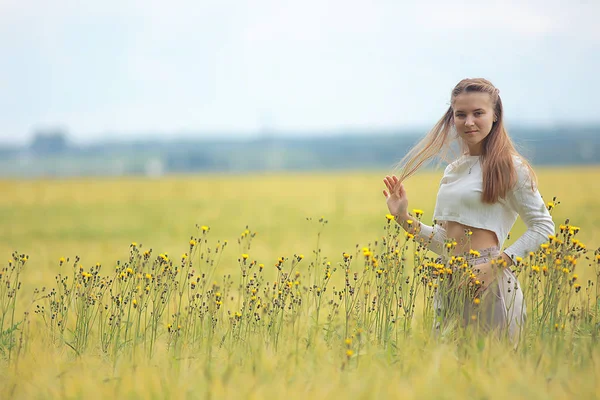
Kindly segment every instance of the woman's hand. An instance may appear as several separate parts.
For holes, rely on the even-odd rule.
[[[497,264],[493,264],[490,262],[481,264],[472,267],[473,273],[476,276],[472,280],[475,290],[475,297],[481,297],[481,296],[493,282],[495,282],[500,274],[500,268]]]
[[[403,217],[408,215],[408,200],[406,191],[403,185],[396,176],[386,176],[384,180],[387,190],[383,190],[383,193],[386,198],[386,202],[391,215]]]

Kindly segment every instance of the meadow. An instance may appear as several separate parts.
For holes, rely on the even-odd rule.
[[[536,168],[543,199],[554,204],[552,214],[557,227],[556,240],[530,260],[523,260],[519,276],[537,303],[528,304],[529,326],[518,348],[500,338],[468,334],[431,338],[428,302],[435,281],[429,271],[437,271],[430,258],[387,219],[382,180],[387,171],[349,171],[332,173],[174,176],[157,179],[135,178],[0,181],[1,353],[0,398],[307,398],[530,398],[595,398],[600,391],[597,290],[600,237],[600,167]],[[423,210],[422,221],[430,223],[440,176],[440,170],[421,173],[406,183],[411,208]],[[505,247],[525,230],[518,220]]]

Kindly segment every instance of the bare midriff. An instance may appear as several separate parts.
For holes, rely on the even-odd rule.
[[[482,250],[499,245],[497,239],[496,235],[493,231],[478,228],[470,227],[454,221],[444,221],[440,223],[446,229],[446,235],[448,239],[454,239],[457,243],[453,253],[456,255],[467,253],[472,249],[475,250]]]

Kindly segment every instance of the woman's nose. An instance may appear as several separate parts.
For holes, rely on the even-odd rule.
[[[474,121],[472,117],[467,117],[465,121],[465,125],[467,126],[471,126],[474,125]]]

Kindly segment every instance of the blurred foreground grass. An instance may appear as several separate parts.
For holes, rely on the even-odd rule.
[[[30,256],[24,275],[19,311],[29,308],[34,288],[56,286],[55,275],[59,272],[58,259],[79,256],[86,269],[98,263],[111,268],[117,260],[127,260],[132,241],[176,259],[189,249],[189,237],[197,232],[195,224],[209,226],[211,240],[229,241],[218,267],[218,274],[240,275],[238,260],[242,251],[236,241],[247,226],[258,233],[249,252],[252,259],[266,265],[266,276],[274,277],[277,258],[301,254],[309,258],[317,245],[318,219],[323,215],[327,221],[320,240],[323,255],[336,262],[342,259],[342,252],[353,252],[383,236],[387,209],[381,192],[384,173],[349,172],[330,174],[307,174],[220,176],[216,175],[172,177],[156,180],[138,178],[116,179],[0,182],[0,253],[8,259],[15,249]],[[383,350],[376,346],[364,349],[354,365],[344,368],[343,338],[333,352],[330,343],[317,338],[307,350],[300,351],[289,336],[277,352],[257,342],[240,347],[217,347],[209,354],[182,353],[178,359],[161,347],[150,361],[142,357],[111,359],[93,349],[77,357],[67,346],[54,346],[40,334],[44,327],[31,315],[32,341],[17,364],[4,365],[1,398],[101,398],[109,396],[139,398],[192,398],[205,397],[280,398],[329,397],[470,398],[569,398],[577,394],[591,399],[598,392],[600,351],[594,346],[588,360],[571,367],[574,359],[560,358],[560,343],[534,343],[529,351],[515,355],[507,345],[475,343],[470,346],[428,345],[424,338],[401,339],[399,348]],[[578,238],[592,249],[600,246],[600,168],[591,168],[537,169],[542,196],[549,202],[555,195],[561,203],[553,213],[557,226],[567,218],[582,229]],[[441,172],[422,173],[406,183],[411,207],[425,210],[424,221],[430,223]],[[512,233],[512,242],[525,228],[519,220]],[[592,271],[579,271],[581,280],[592,279]],[[207,369],[207,359],[214,360]]]

